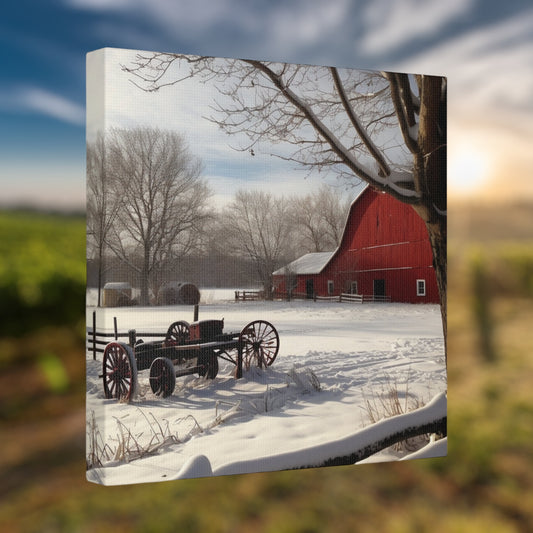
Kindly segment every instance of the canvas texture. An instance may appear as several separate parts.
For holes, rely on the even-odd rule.
[[[105,48],[87,54],[87,480],[107,486],[248,473],[393,461],[447,455],[446,297],[446,78],[331,67]]]

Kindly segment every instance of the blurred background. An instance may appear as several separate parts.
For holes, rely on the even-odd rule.
[[[0,74],[0,514],[1,531],[208,531],[341,531],[524,532],[533,530],[533,409],[532,383],[533,319],[533,99],[533,9],[527,1],[423,0],[307,0],[260,2],[189,0],[52,0],[45,2],[23,0],[4,6],[0,26],[2,68]],[[449,283],[448,308],[449,447],[447,458],[403,463],[330,468],[108,488],[93,486],[85,481],[84,343],[85,245],[85,52],[105,46],[249,58],[448,75],[449,83]]]

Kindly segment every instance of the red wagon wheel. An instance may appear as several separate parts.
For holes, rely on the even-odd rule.
[[[168,329],[165,340],[166,344],[182,344],[189,339],[189,323],[185,321],[178,321],[171,324]]]
[[[174,392],[176,381],[176,373],[172,362],[169,358],[159,357],[153,361],[150,367],[150,384],[152,392],[156,395],[165,398],[169,396]]]
[[[133,351],[129,345],[118,342],[111,342],[106,347],[104,351],[103,362],[103,382],[105,397],[109,399],[114,398],[120,400],[131,400],[135,394],[137,383],[137,367]]]
[[[239,342],[242,347],[243,367],[248,370],[253,363],[260,367],[271,365],[277,356],[279,348],[279,337],[277,332],[273,325],[268,322],[260,320],[257,320],[250,323],[243,328],[239,337]]]

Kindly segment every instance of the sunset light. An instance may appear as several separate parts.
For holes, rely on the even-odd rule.
[[[489,156],[476,146],[463,145],[454,150],[450,150],[449,156],[448,181],[451,192],[463,195],[469,195],[488,182],[490,174]]]

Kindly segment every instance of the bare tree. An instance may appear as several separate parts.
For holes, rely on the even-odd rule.
[[[295,255],[302,255],[303,253],[324,251],[328,245],[324,241],[325,234],[321,215],[315,208],[313,199],[311,195],[301,197],[295,197],[291,199],[291,209],[290,216],[293,227],[293,241],[296,251]]]
[[[280,267],[290,242],[291,225],[288,218],[289,202],[282,197],[277,198],[268,193],[239,190],[236,195],[234,201],[228,206],[223,214],[224,223],[221,229],[224,235],[226,245],[231,252],[250,258],[255,266],[256,273],[262,284],[266,299],[272,299],[272,273]]]
[[[331,251],[339,246],[345,225],[350,203],[344,198],[340,192],[327,185],[323,184],[318,191],[309,194],[303,197],[294,197],[291,202],[291,219],[293,226],[293,241],[299,254],[313,252]]]
[[[115,221],[120,202],[119,198],[111,193],[110,183],[109,160],[106,154],[106,145],[103,132],[99,132],[94,142],[87,144],[87,236],[88,256],[93,255],[97,265],[97,284],[98,294],[97,305],[100,306],[101,300],[101,292],[105,268],[106,246]]]
[[[168,260],[190,253],[199,242],[202,235],[202,227],[209,215],[207,202],[210,195],[207,185],[201,178],[201,161],[191,153],[183,137],[176,132],[147,128],[139,128],[131,130],[116,129],[109,132],[109,150],[113,178],[110,183],[116,197],[122,200],[113,226],[114,238],[110,245],[119,258],[139,274],[141,292],[140,303],[145,306],[149,301],[149,283],[159,279],[159,271]]]
[[[318,204],[324,220],[325,230],[328,239],[333,246],[332,250],[340,245],[346,224],[351,204],[353,199],[347,199],[330,187],[327,191],[320,195],[320,201]]]
[[[123,67],[144,90],[153,91],[178,82],[183,78],[198,75],[205,81],[213,81],[220,92],[213,119],[229,134],[245,133],[250,142],[240,149],[250,149],[265,139],[277,143],[281,140],[293,150],[289,152],[280,151],[279,155],[309,167],[335,172],[352,179],[357,178],[413,207],[425,223],[431,244],[440,298],[444,333],[446,338],[446,291],[447,287],[446,268],[447,217],[446,194],[446,111],[447,81],[444,77],[369,72],[322,67],[292,65],[252,60],[238,60],[156,53],[147,55],[139,54],[131,67]],[[181,79],[172,78],[171,67],[177,61],[186,69]],[[391,126],[397,130],[399,125],[402,136],[391,136]]]

